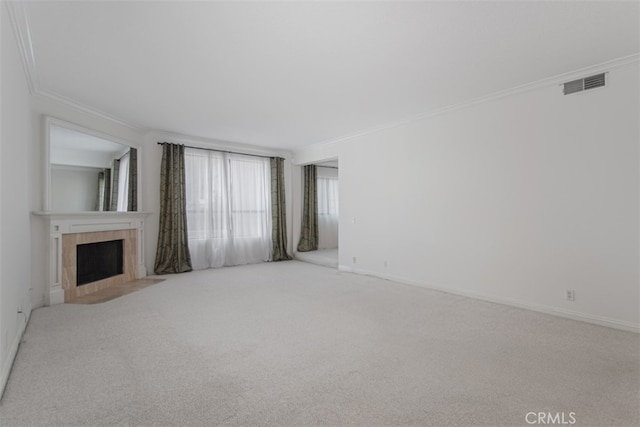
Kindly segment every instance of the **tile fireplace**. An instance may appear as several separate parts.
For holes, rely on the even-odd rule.
[[[48,239],[49,243],[47,256],[48,264],[47,282],[45,288],[45,304],[50,305],[71,301],[77,297],[82,297],[109,287],[121,285],[147,276],[144,264],[144,219],[149,213],[137,212],[92,212],[70,213],[38,212],[33,214],[43,219],[47,224]],[[120,255],[121,272],[116,266],[116,271],[106,275],[101,271],[108,267],[97,264],[78,269],[78,247],[116,241],[121,241],[119,252],[112,256],[117,264]],[[89,277],[79,277],[79,270],[82,276],[85,272]]]

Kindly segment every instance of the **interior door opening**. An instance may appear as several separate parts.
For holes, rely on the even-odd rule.
[[[334,268],[338,268],[339,250],[339,168],[338,159],[314,164],[316,168],[316,206],[318,237],[316,249],[302,252],[300,251],[296,252],[296,258],[303,261]],[[302,191],[307,191],[306,187]]]

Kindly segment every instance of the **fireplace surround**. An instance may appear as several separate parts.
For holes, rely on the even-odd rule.
[[[137,238],[135,229],[122,229],[118,230],[72,233],[62,235],[62,281],[61,286],[64,293],[64,302],[71,302],[74,298],[88,295],[112,286],[126,283],[137,279],[136,269],[137,259],[136,248]],[[95,280],[83,285],[78,283],[78,261],[77,257],[78,247],[83,245],[109,242],[123,240],[123,251],[122,255],[123,273]]]
[[[144,212],[96,212],[60,213],[48,212],[34,212],[35,216],[44,220],[48,241],[46,259],[48,263],[44,296],[46,306],[70,301],[74,298],[84,296],[112,286],[124,284],[147,276],[144,264],[144,218],[149,214]],[[123,273],[83,285],[77,286],[77,245],[108,241],[123,240]]]

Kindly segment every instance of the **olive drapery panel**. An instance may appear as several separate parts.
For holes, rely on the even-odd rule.
[[[300,240],[297,249],[300,252],[314,251],[318,249],[318,237],[319,239],[318,224],[317,193],[317,170],[315,165],[306,165],[303,170],[304,172],[304,186],[303,209],[301,231]]]
[[[137,211],[137,195],[138,197],[137,188],[137,149],[133,148],[130,148],[129,153],[129,168],[128,172],[129,180],[128,178],[127,211]]]
[[[111,168],[106,168],[99,172],[98,179],[98,194],[96,206],[96,211],[109,211],[110,206],[111,186]]]
[[[108,210],[113,211],[117,211],[118,203],[118,190],[119,186],[120,166],[120,159],[114,159],[112,165],[112,177],[111,190],[110,205]]]
[[[103,211],[108,211],[111,205],[111,196],[112,192],[111,187],[112,173],[110,168],[104,168],[104,194],[102,208]]]
[[[284,182],[284,159],[277,157],[270,158],[271,174],[272,235],[272,261],[292,260],[292,258],[287,252],[286,208]]]
[[[156,274],[162,274],[188,272],[192,270],[191,258],[188,245],[186,203],[185,172],[184,145],[162,143],[163,149],[160,176],[160,204],[159,233],[154,270]]]

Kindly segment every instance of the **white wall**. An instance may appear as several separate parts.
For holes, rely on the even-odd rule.
[[[51,172],[51,210],[61,212],[77,212],[92,211],[96,210],[98,192],[99,174],[100,170],[80,167],[60,166],[52,165]]]
[[[32,178],[30,173],[32,169],[31,161],[33,153],[33,117],[30,109],[28,88],[20,56],[9,19],[6,6],[3,1],[0,5],[1,35],[1,128],[0,151],[0,190],[1,200],[0,208],[0,394],[3,390],[31,309],[30,301],[31,267],[30,222]]]
[[[608,87],[565,97],[557,81],[513,94],[338,142],[311,147],[295,153],[295,163],[302,164],[338,156],[340,164],[340,268],[546,311],[628,329],[639,328],[639,272],[638,94],[638,62],[610,70]],[[565,301],[565,290],[575,290],[575,302]]]

